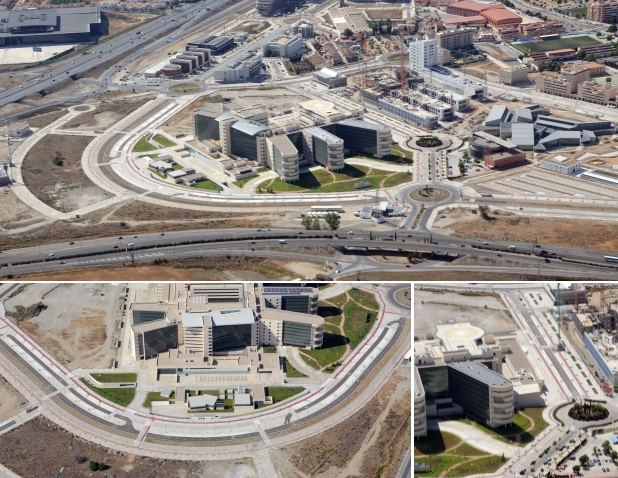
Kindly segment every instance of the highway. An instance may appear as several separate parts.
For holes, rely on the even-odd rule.
[[[265,422],[263,426],[266,432],[273,434],[322,417],[321,430],[335,424],[329,412],[359,388],[365,393],[377,391],[376,385],[384,381],[410,347],[408,340],[398,344],[395,357],[382,364],[384,375],[379,375],[363,386],[364,381],[397,342],[410,315],[409,309],[389,299],[396,291],[409,285],[390,284],[379,289],[377,297],[382,304],[379,318],[371,332],[328,381],[316,390],[283,407],[272,407],[252,414],[199,422],[192,419],[171,418],[137,412],[110,404],[94,394],[73,377],[71,373],[26,337],[20,329],[1,317],[0,359],[4,367],[13,368],[12,378],[23,376],[21,386],[27,386],[35,396],[45,396],[41,403],[36,403],[45,413],[68,413],[74,421],[66,426],[71,431],[73,426],[87,428],[89,433],[102,434],[101,442],[118,439],[128,447],[127,440],[133,443],[132,452],[145,453],[163,442],[166,448],[163,454],[196,442],[218,444],[244,438],[255,438],[262,434],[253,431],[254,421],[261,417]],[[219,432],[225,424],[244,431],[226,435]],[[193,454],[217,453],[217,448],[192,449]],[[5,288],[0,293],[0,301],[8,296],[13,289]],[[144,419],[148,425],[144,433]],[[295,419],[290,421],[290,412]]]

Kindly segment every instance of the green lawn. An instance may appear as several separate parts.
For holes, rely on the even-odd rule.
[[[566,11],[568,15],[575,17],[578,15],[582,18],[585,18],[587,14],[587,10],[586,6],[581,8],[574,8]]]
[[[494,472],[504,465],[500,456],[487,456],[474,460],[469,460],[465,463],[460,465],[456,468],[445,475],[448,477],[462,477],[474,474],[490,473]]]
[[[375,311],[379,311],[379,305],[376,299],[374,294],[353,287],[353,288],[348,291],[349,296],[357,303]]]
[[[543,419],[542,414],[545,407],[537,407],[533,408],[528,408],[522,409],[517,413],[524,412],[528,416],[534,420],[534,425],[529,433],[534,437],[540,435],[546,427],[547,429],[548,423]]]
[[[199,84],[191,83],[184,83],[182,84],[176,85],[169,88],[169,91],[173,93],[190,93],[196,91],[197,91],[201,88]]]
[[[272,170],[268,167],[262,166],[264,167],[260,167],[255,171],[259,174],[260,173],[271,171]]]
[[[170,140],[166,137],[160,134],[156,134],[152,139],[156,142],[160,144],[165,147],[169,147],[176,146],[176,143]]]
[[[360,343],[370,330],[374,323],[377,315],[376,312],[371,312],[361,307],[353,302],[349,302],[343,307],[345,317],[344,326],[344,330],[345,336],[349,339],[350,347],[353,349]]]
[[[414,439],[414,457],[425,455],[436,455],[444,452],[444,451],[462,443],[462,440],[457,436],[447,432],[441,432],[437,430],[427,430],[427,437],[417,438]]]
[[[345,293],[330,299],[327,301],[337,306],[342,307],[346,303],[347,299],[346,295]]]
[[[314,359],[323,367],[327,365],[338,361],[345,353],[347,338],[341,335],[325,332],[323,338],[323,343],[322,348],[310,350],[301,350],[301,355],[308,355]]]
[[[99,388],[95,387],[88,382],[82,377],[81,382],[94,392],[106,399],[121,406],[125,407],[129,405],[135,396],[135,388],[113,388],[109,389],[105,388]]]
[[[152,151],[156,151],[158,148],[154,145],[146,140],[144,135],[138,142],[137,142],[133,149],[133,153],[138,153]]]
[[[219,192],[223,190],[219,185],[210,180],[206,179],[206,180],[198,182],[192,187],[199,189],[205,190],[209,190]]]
[[[329,333],[334,334],[339,334],[340,332],[339,326],[337,325],[326,322],[324,325],[324,330]]]
[[[412,181],[412,174],[407,172],[399,172],[390,177],[386,179],[383,186],[386,188],[394,187],[402,184],[407,183]]]
[[[108,373],[104,374],[92,373],[91,376],[96,380],[102,383],[109,383],[132,382],[137,382],[137,373]]]
[[[172,392],[171,396],[169,398],[163,397],[161,396],[161,392],[157,391],[153,392],[149,392],[143,404],[144,407],[148,408],[151,406],[151,402],[156,401],[167,401],[171,400],[175,398],[175,392]]]
[[[528,53],[542,52],[546,51],[564,49],[573,49],[577,50],[578,47],[583,46],[590,46],[599,44],[602,42],[598,40],[586,35],[581,36],[565,37],[557,40],[541,41],[521,44],[516,42],[510,44],[523,52]]]
[[[307,376],[302,373],[295,368],[293,366],[287,359],[285,359],[286,375],[287,377],[296,378],[302,378]]]
[[[232,184],[236,185],[237,187],[241,188],[248,182],[255,177],[250,177],[252,178],[247,178],[232,182]]]
[[[304,387],[266,387],[266,395],[273,398],[274,403],[277,403],[291,397],[296,395],[304,391]]]
[[[273,345],[268,345],[262,347],[264,353],[277,353],[277,347]]]
[[[419,476],[436,477],[440,475],[445,469],[466,460],[463,456],[433,456],[431,457],[424,457],[414,460],[415,463],[423,463],[431,467],[430,471],[420,473],[415,471]]]
[[[529,428],[530,424],[530,422],[527,418],[522,415],[518,413],[514,416],[513,423],[516,425],[520,427],[525,430],[525,429]]]
[[[345,164],[344,168],[341,170],[333,173],[335,177],[335,181],[347,181],[353,179],[357,179],[364,178],[367,174],[370,168],[366,166],[354,165]]]
[[[342,311],[340,308],[331,306],[323,302],[319,302],[318,311],[317,315],[323,317],[327,323],[335,324],[339,324],[341,320],[341,315]]]
[[[148,170],[162,179],[166,179],[167,176],[164,174],[154,169],[150,168],[148,168]]]

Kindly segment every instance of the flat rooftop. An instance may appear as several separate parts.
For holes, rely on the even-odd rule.
[[[481,339],[485,334],[484,330],[469,323],[457,323],[453,324],[437,325],[437,329],[436,336],[441,340],[445,351],[453,351],[467,349],[472,355],[476,355],[480,354],[479,346],[476,342]]]
[[[253,310],[249,308],[239,308],[241,309],[223,310],[214,310],[210,313],[213,327],[214,326],[243,325],[251,324],[255,323],[255,319]]]
[[[501,375],[476,362],[468,361],[463,361],[459,362],[451,362],[447,365],[458,370],[489,385],[504,385],[511,382]]]

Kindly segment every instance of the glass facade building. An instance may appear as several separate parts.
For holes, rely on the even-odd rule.
[[[137,325],[158,320],[161,320],[165,318],[166,314],[165,310],[148,310],[132,309],[133,324]]]
[[[475,378],[452,367],[448,367],[448,378],[450,393],[455,403],[463,407],[466,413],[485,422],[490,420],[489,407],[490,409],[489,396],[489,385]]]
[[[219,123],[215,118],[198,112],[194,115],[196,137],[201,141],[213,139],[214,140],[220,140]]]
[[[447,366],[437,366],[433,367],[427,367],[419,368],[418,371],[425,393],[426,399],[437,399],[448,398],[451,396],[449,390],[449,375]]]
[[[237,156],[253,160],[258,160],[257,140],[256,137],[245,133],[234,128],[230,128],[230,139],[231,153]]]
[[[137,334],[136,338],[138,347],[138,354],[145,359],[156,357],[158,354],[174,348],[178,348],[178,325],[173,325],[158,329]]]
[[[242,324],[238,325],[212,326],[212,337],[213,353],[222,352],[222,351],[244,349],[244,348],[252,345],[252,324]]]
[[[311,347],[311,340],[312,328],[311,324],[296,322],[285,320],[283,323],[283,345],[289,345]]]

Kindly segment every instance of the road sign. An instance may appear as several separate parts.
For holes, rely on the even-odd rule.
[[[40,47],[33,47],[33,52],[42,52],[42,48]]]

